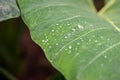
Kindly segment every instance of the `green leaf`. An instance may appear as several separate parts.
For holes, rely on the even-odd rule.
[[[18,0],[21,9],[22,17],[25,22],[28,26],[29,27],[32,38],[36,43],[42,47],[48,59],[55,68],[57,69],[65,76],[66,80],[120,80],[120,68],[119,70],[120,64],[120,57],[119,59],[120,53],[120,21],[119,23],[120,17],[120,4],[120,0],[107,0],[107,4],[98,14],[95,10],[93,5],[92,4],[92,0]]]
[[[19,10],[16,3],[16,0],[0,0],[0,21],[1,21],[12,18],[18,17],[20,14]]]

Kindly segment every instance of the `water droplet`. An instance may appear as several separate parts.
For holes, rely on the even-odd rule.
[[[66,35],[70,36],[72,34],[69,33]]]
[[[89,44],[87,41],[87,46]]]
[[[64,50],[67,51],[67,49]]]
[[[103,39],[103,36],[100,36],[101,39]]]
[[[72,53],[71,52],[71,50],[69,50],[68,54]]]
[[[61,28],[62,28],[62,26],[58,26]]]
[[[82,42],[85,40],[81,39]]]
[[[95,40],[96,43],[99,41]]]
[[[55,44],[58,45],[58,43]]]
[[[69,49],[72,49],[72,46],[70,44]]]
[[[42,40],[43,43],[47,43],[48,41],[48,39],[44,40]]]
[[[66,35],[64,38],[68,38]]]
[[[78,45],[80,45],[79,41],[77,44]]]
[[[93,25],[91,24],[88,26],[93,27]]]
[[[76,32],[75,31],[77,30],[73,28],[72,27],[72,31]]]
[[[74,49],[77,50],[77,48]]]
[[[42,42],[45,42],[45,40],[42,40]]]
[[[60,24],[55,24],[58,25]]]
[[[79,24],[78,23],[78,28],[81,29],[83,29],[83,26]]]
[[[54,30],[51,31],[54,32]]]
[[[107,40],[110,41],[109,37]]]
[[[46,39],[45,41],[47,44],[48,40],[48,39]]]
[[[57,29],[56,32],[59,32]]]
[[[105,58],[107,58],[106,54],[104,57]]]
[[[49,48],[52,48],[52,46],[49,46]]]
[[[91,40],[92,39],[89,39],[89,43]]]
[[[67,25],[69,26],[71,24],[68,23]]]

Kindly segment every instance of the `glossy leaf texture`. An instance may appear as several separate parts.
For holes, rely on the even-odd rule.
[[[20,14],[19,10],[17,6],[16,0],[0,0],[0,21],[6,20],[12,18],[18,17]]]
[[[119,70],[120,64],[120,57],[119,59],[120,53],[120,21],[119,23],[120,17],[120,0],[107,0],[106,6],[98,13],[95,11],[92,0],[18,0],[20,7],[23,19],[28,26],[29,27],[32,39],[39,45],[42,47],[48,59],[55,68],[57,69],[65,76],[66,80],[120,80],[120,68]]]

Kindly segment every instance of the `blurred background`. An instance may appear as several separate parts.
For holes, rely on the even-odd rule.
[[[50,65],[49,61],[47,60],[42,49],[36,44],[31,40],[30,33],[28,29],[20,17],[16,19],[10,19],[6,21],[0,22],[0,80],[65,80],[63,76],[54,68]],[[98,12],[105,4],[104,0],[94,0],[94,4]]]
[[[19,80],[47,80],[53,76],[58,75],[59,75],[58,71],[55,70],[50,64],[47,60],[44,54],[44,53],[40,47],[32,41],[30,35],[29,31],[26,26],[22,21],[21,18],[16,18],[18,19],[11,19],[6,21],[0,22],[0,80],[8,80],[17,78]]]

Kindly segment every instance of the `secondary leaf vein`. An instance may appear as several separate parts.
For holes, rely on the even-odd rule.
[[[88,68],[88,66],[89,66],[97,59],[107,52],[113,48],[114,48],[120,45],[120,42],[119,42],[115,44],[114,44],[111,46],[102,51],[103,52],[98,53],[98,55],[97,55],[90,61],[88,63],[85,67],[80,74]]]
[[[60,49],[59,50],[55,55],[52,60],[53,61],[54,61],[57,55],[67,46],[73,42],[84,36],[85,36],[95,31],[100,30],[107,29],[105,28],[96,28],[98,29],[94,29],[78,37],[74,39],[65,45]]]

